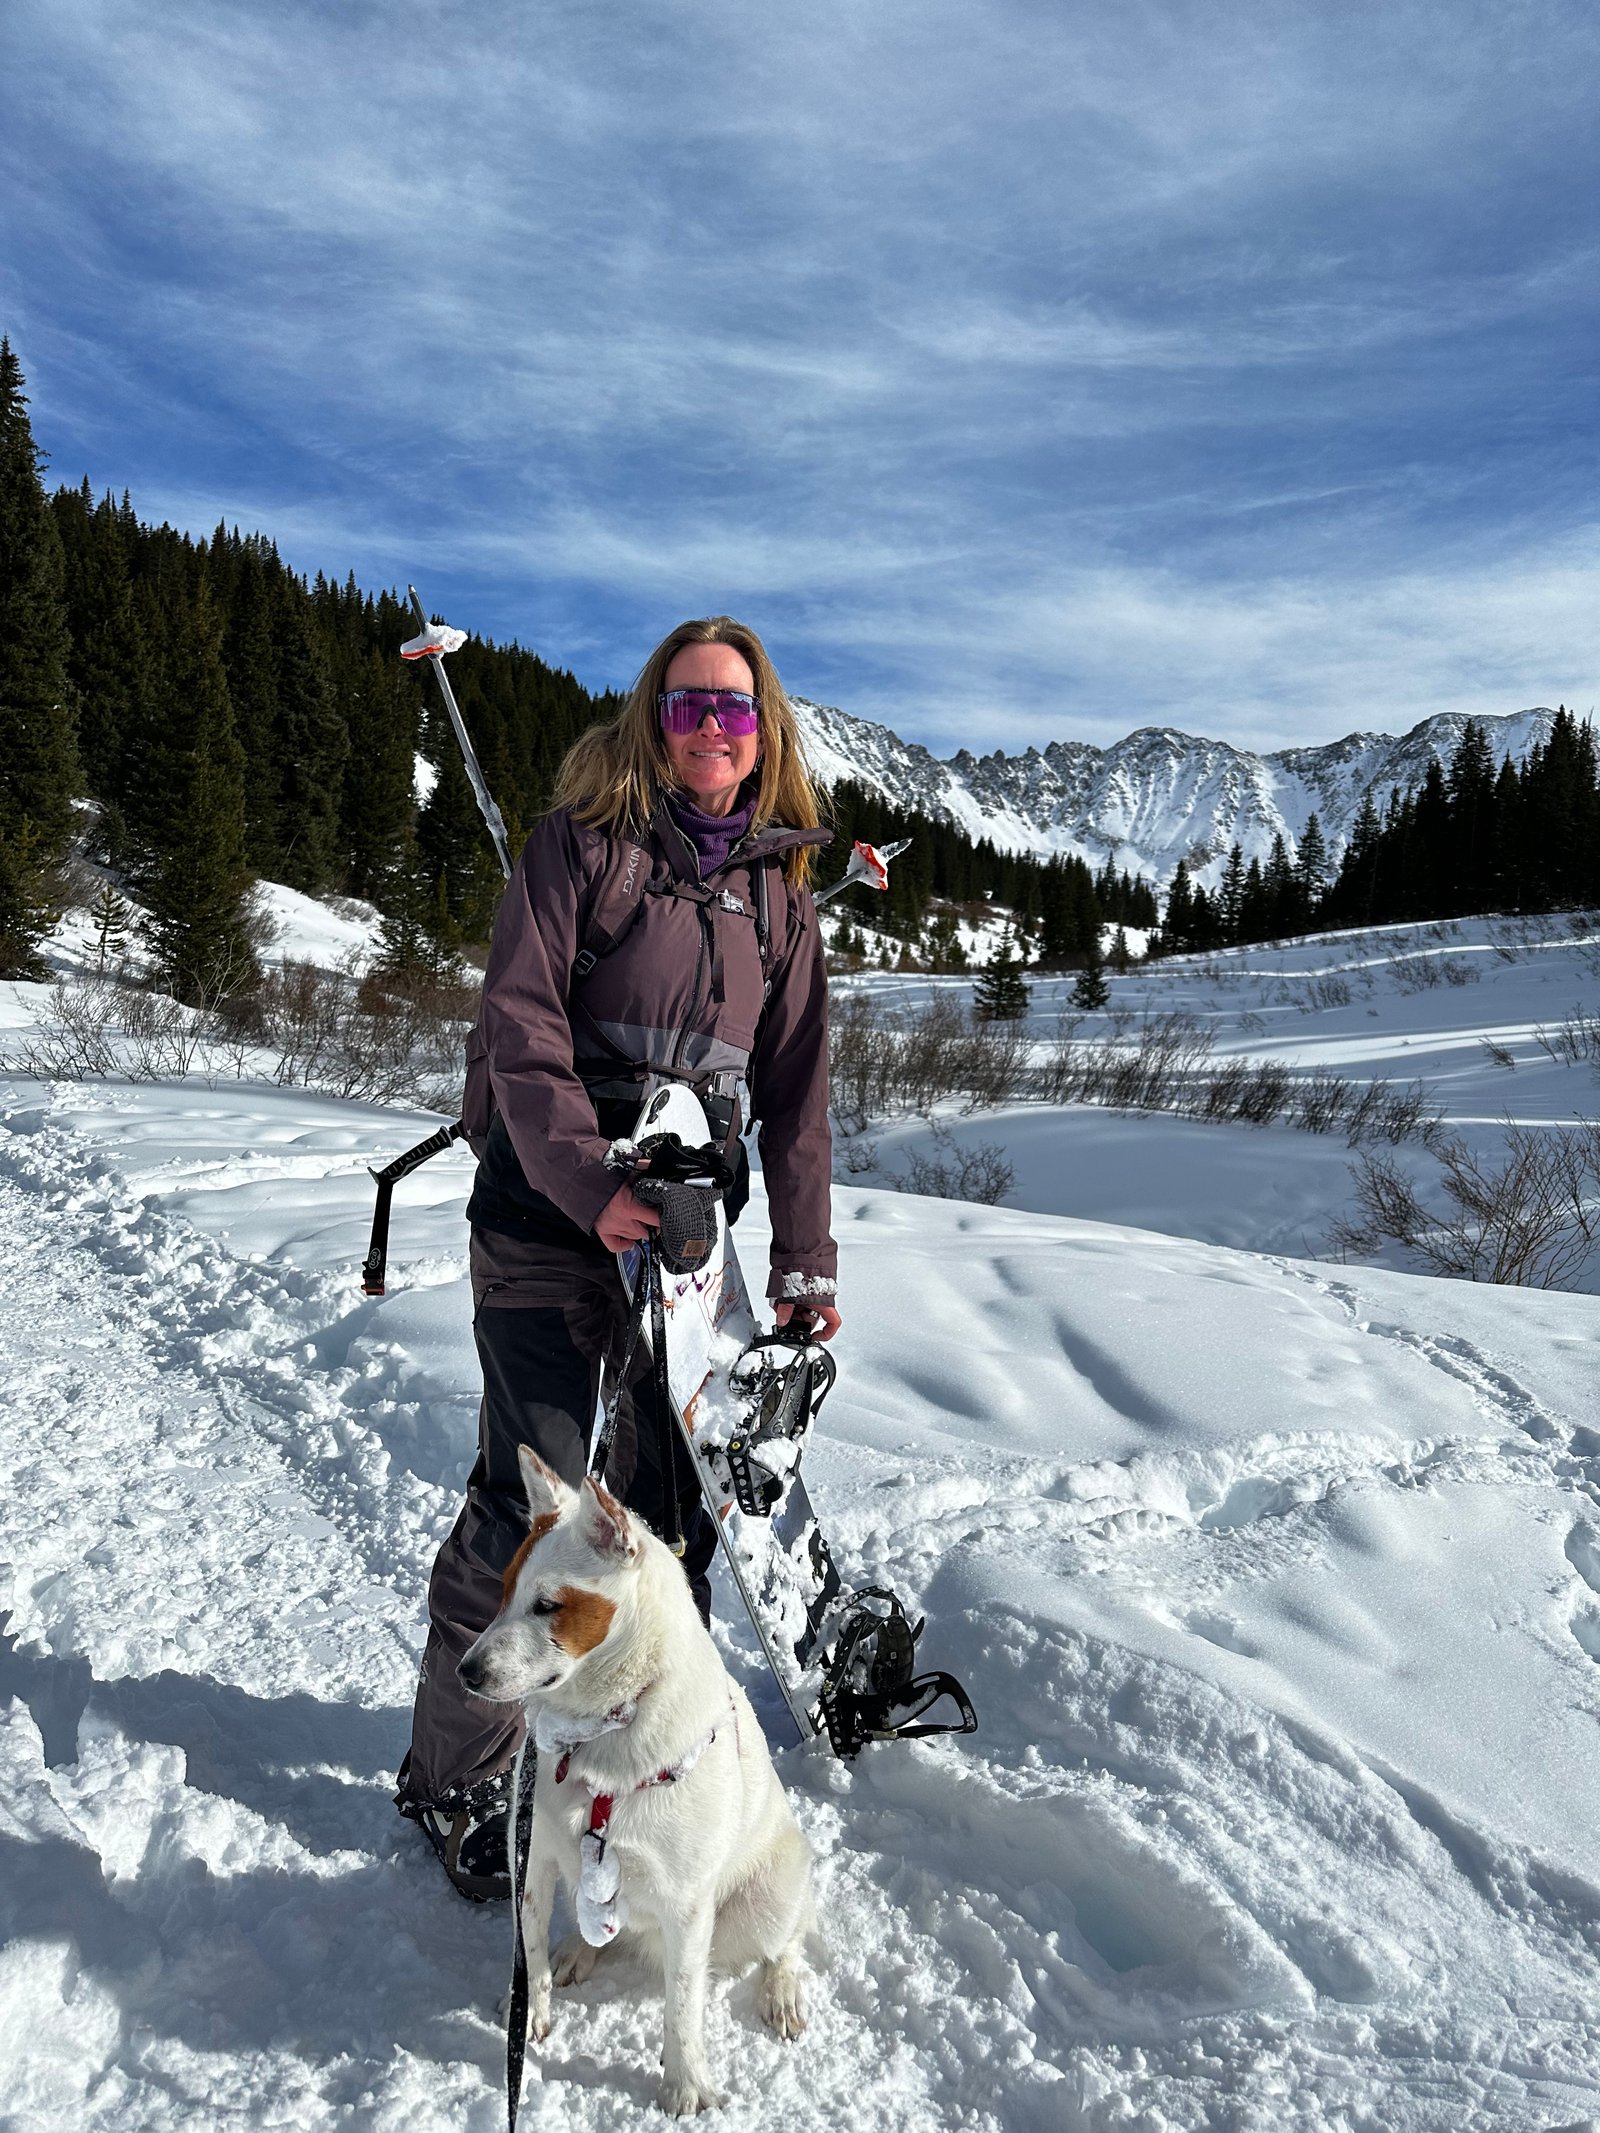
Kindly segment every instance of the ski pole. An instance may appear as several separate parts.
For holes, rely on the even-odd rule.
[[[408,585],[409,598],[421,633],[402,646],[400,657],[408,661],[427,657],[435,671],[478,806],[493,841],[504,879],[509,880],[512,870],[507,834],[502,816],[488,788],[451,687],[444,665],[444,653],[457,651],[466,640],[466,634],[443,625],[432,626],[414,585]]]

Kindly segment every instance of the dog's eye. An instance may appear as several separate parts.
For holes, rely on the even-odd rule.
[[[544,1597],[534,1601],[530,1612],[536,1616],[549,1616],[559,1611],[557,1603]]]

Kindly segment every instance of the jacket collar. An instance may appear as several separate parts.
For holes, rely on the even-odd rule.
[[[826,845],[832,841],[832,832],[824,828],[805,830],[771,822],[761,829],[750,833],[731,850],[722,867],[712,870],[713,877],[732,865],[776,856],[794,849]],[[656,842],[676,874],[691,881],[704,879],[699,870],[699,857],[694,845],[675,821],[663,795],[656,799],[650,826]]]

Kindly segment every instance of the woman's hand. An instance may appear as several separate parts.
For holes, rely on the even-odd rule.
[[[820,1301],[800,1302],[778,1301],[775,1307],[775,1321],[779,1328],[786,1326],[799,1314],[809,1321],[811,1337],[821,1342],[829,1341],[840,1328],[842,1321],[840,1312],[835,1306]]]
[[[622,1184],[594,1222],[594,1234],[609,1251],[620,1254],[641,1241],[660,1224],[659,1212],[640,1201],[633,1193],[629,1184]]]

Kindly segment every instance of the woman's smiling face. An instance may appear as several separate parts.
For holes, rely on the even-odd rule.
[[[707,814],[729,813],[741,785],[754,768],[759,751],[760,733],[736,736],[724,733],[709,711],[695,732],[684,736],[663,729],[662,738],[675,781]],[[730,645],[713,643],[684,646],[672,658],[664,678],[664,689],[694,688],[755,693],[754,675],[745,657]]]

